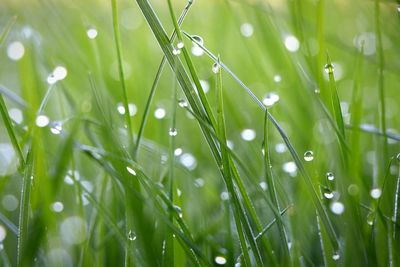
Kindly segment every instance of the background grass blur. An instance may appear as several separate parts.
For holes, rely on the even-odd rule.
[[[123,99],[112,20],[111,1],[54,1],[50,0],[10,1],[0,2],[0,27],[2,32],[16,15],[15,22],[0,47],[0,78],[1,90],[24,160],[19,159],[5,123],[0,122],[0,266],[184,266],[199,265],[233,265],[247,262],[238,258],[247,248],[239,245],[240,234],[234,219],[235,208],[214,158],[195,117],[179,106],[176,100],[186,98],[171,67],[167,66],[162,73],[152,102],[137,159],[133,156],[121,111]],[[399,4],[394,1],[353,0],[210,1],[196,0],[180,28],[188,34],[202,36],[205,47],[219,57],[268,108],[287,134],[312,182],[312,188],[303,179],[298,165],[276,129],[270,123],[267,142],[279,210],[288,208],[282,217],[285,239],[275,223],[257,244],[263,264],[305,266],[368,266],[400,266],[398,198],[400,173],[398,160],[400,134],[399,95],[400,67]],[[265,114],[240,85],[221,67],[224,114],[228,144],[238,158],[239,173],[262,226],[276,220],[276,207],[268,185],[263,152]],[[132,107],[131,122],[133,135],[136,139],[157,69],[164,55],[136,1],[117,1],[123,64],[128,101]],[[212,110],[216,113],[220,98],[217,91],[217,75],[212,70],[213,60],[205,55],[190,55]],[[169,36],[174,29],[167,1],[149,1]],[[315,189],[336,234],[334,240],[340,247],[334,247],[310,195]],[[47,79],[58,65],[68,70],[66,78],[50,85]],[[335,100],[336,88],[345,127],[344,142],[339,141],[340,125]],[[10,59],[11,47],[14,42],[23,43],[24,55],[16,60]],[[240,218],[243,225],[248,221],[255,237],[259,232],[253,217],[244,212]],[[177,17],[186,5],[184,0],[172,2]],[[38,128],[37,116],[41,114],[47,116],[51,123]],[[334,66],[333,76],[328,77],[327,53]],[[313,151],[312,161],[303,160],[305,151]],[[168,133],[175,122],[178,135],[171,137]],[[183,39],[189,53],[194,45],[189,39]],[[183,65],[189,73],[190,63],[180,54]],[[127,167],[131,166],[143,180],[138,180]],[[88,38],[88,30],[96,30],[95,39]],[[251,252],[251,265],[260,265]],[[289,255],[285,254],[282,241],[289,246]],[[49,96],[42,110],[38,112],[45,96]],[[327,180],[327,173],[333,173],[333,181]],[[168,198],[176,208],[170,208]],[[238,193],[241,204],[244,196]],[[327,198],[323,193],[334,194]]]

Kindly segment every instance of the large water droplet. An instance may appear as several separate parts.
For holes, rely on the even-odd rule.
[[[90,39],[94,39],[96,38],[98,34],[97,29],[96,29],[92,27],[90,27],[89,29],[88,27],[87,34],[88,38]]]
[[[185,153],[181,155],[180,159],[180,163],[188,169],[190,170],[194,170],[195,169],[197,165],[197,161],[195,157],[191,154],[189,153]]]
[[[9,115],[10,117],[15,123],[20,124],[22,123],[23,119],[23,114],[21,110],[17,108],[12,108],[10,109],[9,110]]]
[[[193,42],[194,47],[195,46],[202,45],[202,46],[204,45],[204,41],[203,38],[197,35],[193,35],[191,36],[192,38],[195,42]]]
[[[300,47],[300,43],[298,39],[294,36],[292,35],[290,35],[286,37],[284,41],[285,46],[289,52],[294,52],[298,51]]]
[[[173,137],[177,135],[178,133],[176,128],[170,128],[169,131],[169,135]]]
[[[263,104],[267,106],[267,107],[271,107],[272,106],[277,102],[278,102],[280,98],[279,95],[274,92],[271,92],[266,95],[265,96],[263,99]]]
[[[54,76],[58,81],[61,80],[65,79],[68,73],[66,68],[63,66],[58,66],[54,69],[53,74]]]
[[[332,259],[336,261],[340,259],[340,255],[339,252],[334,252],[333,256],[332,254]]]
[[[183,152],[182,148],[176,148],[174,151],[174,155],[176,156],[180,156]]]
[[[7,195],[5,195],[2,199],[2,204],[5,210],[9,211],[13,211],[17,209],[19,204],[19,200],[13,195],[9,194]]]
[[[61,134],[62,130],[63,130],[62,126],[62,122],[58,121],[54,121],[56,122],[52,122],[51,125],[50,131],[55,135],[57,135]]]
[[[177,43],[177,47],[178,49],[182,49],[184,47],[184,43],[181,41]]]
[[[73,245],[80,244],[86,240],[87,236],[87,225],[85,221],[80,217],[76,216],[66,218],[61,224],[60,227],[60,232],[62,240],[69,244]]]
[[[332,74],[334,71],[334,65],[332,64],[326,64],[324,67],[325,72],[329,74]]]
[[[325,187],[322,191],[323,191],[323,196],[327,199],[332,199],[334,197],[334,193],[330,189]]]
[[[59,213],[63,211],[64,207],[63,203],[58,201],[56,202],[55,202],[51,204],[51,208],[54,212]]]
[[[20,60],[24,55],[25,51],[24,45],[20,42],[16,41],[18,42],[11,42],[7,48],[7,55],[11,60],[16,61]]]
[[[222,256],[216,256],[215,259],[214,258],[216,264],[221,265],[225,265],[227,262],[226,258]]]
[[[172,54],[174,55],[178,55],[182,52],[180,51],[182,50],[174,48],[172,51]]]
[[[345,208],[346,207],[342,204],[344,203],[338,202],[333,202],[330,206],[331,211],[335,214],[340,215],[344,212]]]
[[[327,172],[326,174],[327,180],[332,181],[335,179],[334,174],[331,172]]]
[[[250,37],[252,36],[254,32],[254,28],[253,28],[252,24],[248,23],[243,23],[240,28],[240,30],[241,34],[245,37]]]
[[[313,160],[314,159],[314,155],[313,151],[306,151],[304,154],[304,160],[308,162]]]
[[[163,108],[157,108],[154,113],[155,118],[158,119],[163,119],[166,115],[166,110]]]
[[[241,132],[241,136],[243,140],[247,141],[251,141],[255,139],[256,135],[256,134],[255,130],[251,129],[245,129]]]
[[[46,127],[49,123],[50,122],[48,117],[45,115],[39,115],[38,117],[37,115],[36,122],[35,120],[37,126],[43,128],[41,127]]]
[[[375,199],[377,199],[381,197],[382,191],[380,188],[375,188],[371,190],[370,193],[371,197]]]
[[[217,62],[213,64],[212,69],[213,73],[217,74],[218,72],[219,74],[220,68],[219,62],[218,64]]]
[[[186,100],[185,99],[181,99],[178,101],[178,105],[183,108],[184,108],[188,107],[188,104]]]
[[[128,240],[133,241],[137,239],[135,238],[137,238],[135,234],[131,229],[128,233]]]

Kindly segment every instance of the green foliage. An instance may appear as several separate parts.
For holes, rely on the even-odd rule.
[[[400,262],[399,206],[400,178],[400,118],[398,114],[399,56],[398,45],[399,7],[392,1],[367,0],[345,1],[303,0],[279,1],[150,1],[146,0],[74,1],[17,1],[5,0],[0,6],[0,266],[348,266],[398,266]]]

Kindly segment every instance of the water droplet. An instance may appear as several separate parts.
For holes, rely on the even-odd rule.
[[[197,161],[195,157],[191,154],[189,153],[185,153],[181,155],[180,159],[180,163],[188,169],[190,170],[194,170],[195,169],[197,165]]]
[[[11,60],[16,61],[20,60],[24,55],[25,51],[24,45],[20,42],[16,41],[9,44],[9,45],[7,48],[7,55]]]
[[[295,163],[296,162],[291,161],[289,162],[284,163],[282,167],[285,172],[290,174],[294,176],[297,172],[297,167]]]
[[[398,153],[396,157],[399,162],[400,160],[400,153]]]
[[[0,243],[2,243],[6,237],[7,236],[7,232],[4,226],[2,225],[0,225]]]
[[[283,153],[287,151],[287,149],[286,145],[282,143],[279,143],[275,145],[275,151],[278,153]]]
[[[314,156],[313,151],[306,151],[304,154],[304,160],[308,162],[313,160],[314,158]]]
[[[298,39],[294,36],[292,35],[290,35],[286,37],[284,41],[285,46],[289,52],[294,52],[298,51],[300,47],[300,43]]]
[[[175,49],[175,47],[172,51],[173,55],[178,55],[182,52],[181,51],[180,49]]]
[[[195,46],[198,46],[198,44],[203,46],[204,45],[204,41],[203,38],[197,35],[193,35],[191,36],[192,38],[195,42],[193,42],[194,47]]]
[[[251,141],[255,139],[256,135],[256,134],[255,130],[251,129],[245,129],[241,132],[241,136],[243,140],[247,141]]]
[[[51,208],[54,212],[59,213],[63,211],[64,207],[63,203],[61,202],[57,202],[59,201],[52,203]]]
[[[184,47],[184,43],[181,41],[177,43],[177,47],[178,49],[182,49]]]
[[[45,115],[39,115],[38,117],[37,115],[36,122],[35,120],[37,126],[43,128],[41,127],[46,127],[49,123],[50,122],[48,117]]]
[[[54,69],[53,74],[54,76],[57,81],[65,79],[68,73],[66,68],[63,66],[58,66]]]
[[[212,72],[216,74],[219,73],[220,69],[220,66],[217,62],[213,64],[212,68]]]
[[[375,188],[370,191],[370,195],[372,198],[377,199],[381,197],[382,191],[382,190],[378,188]]]
[[[169,131],[169,135],[173,137],[177,135],[178,133],[176,128],[170,128]]]
[[[398,4],[397,7],[397,11],[400,12],[400,4]]]
[[[343,204],[344,203],[338,202],[333,202],[330,206],[331,211],[335,214],[340,215],[344,212],[345,208]]]
[[[332,259],[336,261],[340,259],[340,255],[339,252],[334,252],[333,256],[332,254]]]
[[[366,221],[368,225],[372,226],[374,222],[375,218],[375,212],[371,211],[367,214],[367,216]]]
[[[196,187],[203,187],[205,183],[204,180],[205,179],[200,178],[196,178],[198,179],[195,179],[194,184]]]
[[[182,210],[179,206],[175,205],[173,206],[177,214],[178,214],[179,218],[182,218],[183,216]]]
[[[97,29],[96,29],[92,27],[90,27],[87,31],[87,35],[89,39],[94,39],[96,38],[98,34]]]
[[[240,30],[241,34],[245,37],[250,37],[252,36],[254,32],[254,28],[253,28],[252,24],[248,23],[243,23],[240,28]]]
[[[333,181],[335,178],[333,173],[332,172],[328,172],[327,171],[326,176],[329,181]]]
[[[62,130],[63,130],[62,125],[62,123],[58,121],[54,121],[56,122],[53,122],[52,121],[50,130],[53,134],[57,135],[61,134]]]
[[[158,119],[163,119],[166,115],[166,110],[163,108],[157,108],[154,113],[155,118]]]
[[[137,238],[135,234],[131,229],[128,233],[128,240],[133,241],[137,239],[135,238]]]
[[[137,174],[135,170],[128,166],[127,165],[126,169],[128,172],[134,176],[138,175]]]
[[[317,88],[315,89],[314,90],[315,95],[316,94],[320,94],[320,90],[321,89]]]
[[[279,74],[276,74],[273,79],[275,79],[273,80],[277,83],[281,82],[282,78]]]
[[[15,123],[20,124],[22,123],[23,119],[23,114],[21,110],[17,108],[12,108],[10,109],[9,110],[9,115],[10,117]]]
[[[334,71],[334,65],[332,64],[326,64],[324,67],[325,72],[329,74],[332,74]]]
[[[267,183],[265,182],[260,182],[259,184],[260,186],[264,191],[267,190]]]
[[[3,206],[5,210],[9,211],[13,211],[17,209],[19,204],[19,200],[13,195],[10,194],[6,195],[2,198],[2,206]]]
[[[129,113],[129,114],[132,118],[135,114],[136,116],[137,110],[137,106],[135,104],[131,103],[129,103],[128,105]],[[122,104],[121,102],[117,104],[117,109],[118,113],[120,113],[122,115],[126,114],[125,113],[125,108],[123,104],[123,102]]]
[[[234,147],[234,142],[230,140],[227,140],[227,145],[229,149],[233,149]]]
[[[265,96],[263,99],[263,104],[267,106],[267,107],[271,107],[272,106],[279,101],[280,98],[279,95],[274,92],[271,92],[266,95]]]
[[[221,193],[220,196],[221,200],[225,201],[229,199],[229,193],[225,191]]]
[[[182,153],[184,151],[180,148],[176,148],[174,151],[174,155],[176,156],[180,156]]]
[[[323,196],[327,199],[332,199],[334,197],[334,193],[328,188],[324,187],[322,191],[323,191]]]
[[[184,108],[188,107],[188,104],[186,100],[185,99],[181,99],[178,101],[178,105],[182,108]]]
[[[215,260],[215,262],[219,265],[225,265],[227,262],[226,258],[222,256],[216,256],[214,260]]]

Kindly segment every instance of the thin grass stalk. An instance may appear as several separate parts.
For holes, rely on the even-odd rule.
[[[133,154],[133,159],[136,160],[137,158],[138,153],[142,137],[149,113],[151,104],[155,94],[157,86],[164,68],[166,61],[167,63],[166,57],[164,54],[160,63],[149,94],[141,121],[140,125]],[[188,1],[178,20],[178,26],[182,25],[183,22],[193,2],[194,1]],[[174,28],[172,35],[169,39],[171,43],[175,40],[176,36],[176,32]]]
[[[125,115],[125,121],[127,128],[129,141],[128,139],[129,151],[132,152],[134,147],[133,144],[133,135],[131,122],[130,117],[129,107],[125,77],[123,63],[123,59],[121,39],[119,26],[118,9],[117,4],[117,0],[111,0],[112,12],[113,27],[114,33],[114,37],[117,55],[118,67],[119,76],[122,88],[123,99],[122,100],[124,106],[125,112],[124,117]]]
[[[381,24],[380,20],[381,20],[380,0],[375,0],[375,24],[377,52],[378,68],[378,81],[379,103],[379,112],[380,118],[379,116],[380,127],[382,132],[386,133],[387,129],[386,124],[386,109],[385,100],[384,79],[384,75],[385,61],[382,40],[382,33]],[[388,141],[385,135],[383,142],[383,155],[385,159],[388,155]]]
[[[280,237],[281,247],[283,251],[283,264],[287,266],[291,265],[290,255],[287,238],[285,231],[284,224],[280,215],[279,212],[280,209],[279,202],[275,186],[275,184],[270,157],[270,152],[269,141],[268,134],[269,136],[268,117],[268,111],[266,111],[264,118],[264,138],[263,142],[264,158],[265,178],[267,182],[268,188],[269,193],[270,191],[270,197],[275,208],[274,213],[278,228]]]

